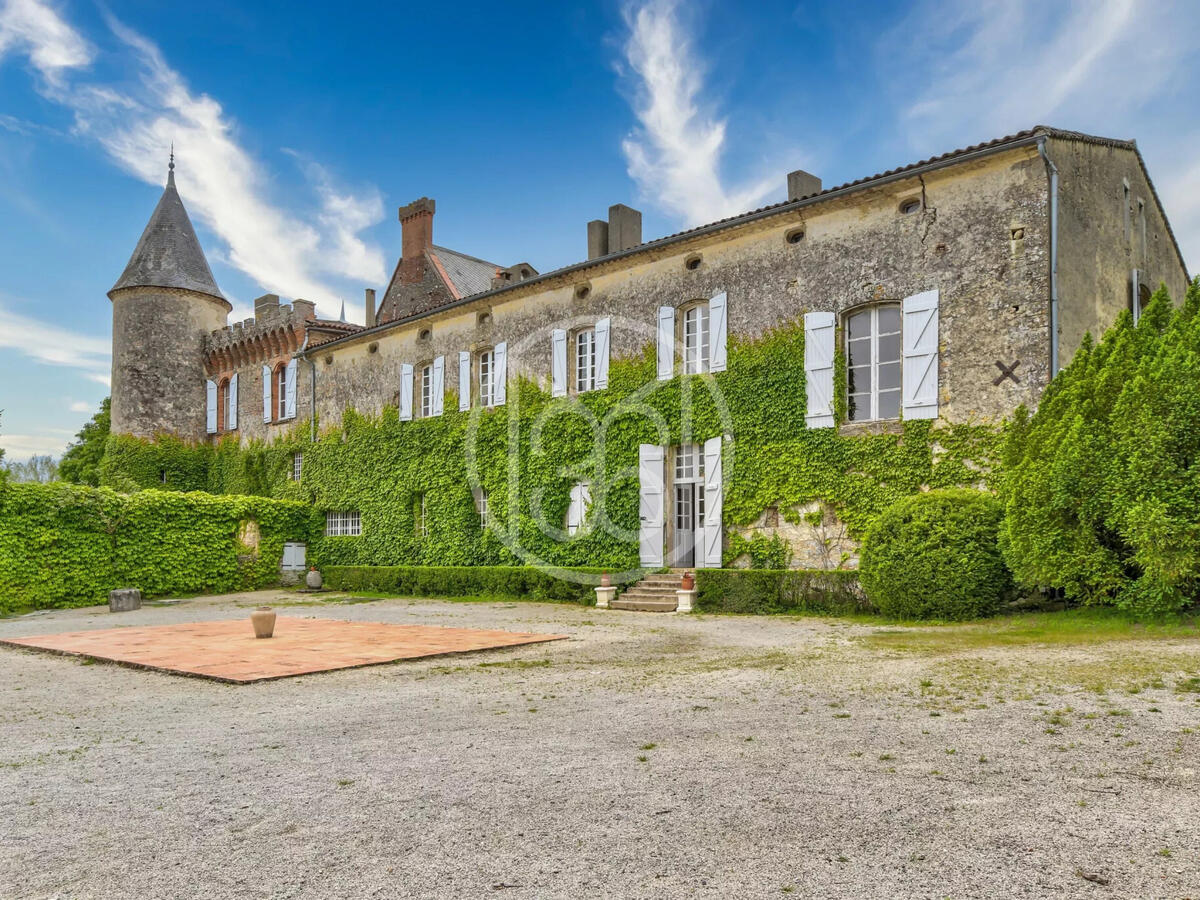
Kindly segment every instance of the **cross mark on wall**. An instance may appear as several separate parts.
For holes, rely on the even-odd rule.
[[[1010,378],[1014,383],[1020,383],[1020,378],[1014,373],[1016,368],[1020,363],[1019,358],[1009,366],[998,360],[994,363],[999,369],[1001,374],[993,379],[993,384],[999,386],[1006,378]]]

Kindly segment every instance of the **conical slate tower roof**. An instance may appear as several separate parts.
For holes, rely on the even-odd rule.
[[[172,158],[166,187],[124,271],[110,292],[129,287],[153,287],[180,288],[207,294],[224,301],[175,186]]]

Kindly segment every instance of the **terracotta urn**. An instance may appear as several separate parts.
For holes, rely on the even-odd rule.
[[[306,584],[309,589],[316,590],[320,589],[323,585],[323,579],[319,571],[313,566],[306,575]]]
[[[274,610],[266,606],[257,608],[250,616],[256,638],[272,638],[276,620],[276,614]]]
[[[693,573],[689,571],[685,571],[681,579],[680,589],[687,591],[694,590],[695,581]]]
[[[600,582],[600,586],[606,588],[611,586],[611,578],[609,573],[605,572],[601,574]]]

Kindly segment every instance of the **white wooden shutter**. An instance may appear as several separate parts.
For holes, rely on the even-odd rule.
[[[262,365],[262,376],[263,419],[264,423],[270,423],[272,420],[272,372],[270,366]]]
[[[833,312],[811,312],[804,315],[805,349],[806,425],[810,428],[825,428],[834,426],[833,385],[835,342],[835,318]]]
[[[607,317],[598,321],[595,326],[595,388],[599,390],[606,389],[608,385],[610,347],[611,319]]]
[[[673,377],[675,365],[675,311],[673,307],[663,306],[658,308],[657,331],[657,377],[659,381],[669,380]]]
[[[703,487],[705,504],[704,511],[704,523],[702,531],[702,551],[700,555],[700,563],[706,568],[721,568],[723,561],[723,510],[722,437],[718,436],[705,441],[703,449],[705,470]]]
[[[585,483],[580,482],[572,485],[570,489],[570,496],[567,514],[567,532],[572,535],[579,531],[584,523],[587,507],[590,500],[590,493],[589,486]]]
[[[238,374],[234,373],[230,379],[227,400],[227,427],[231,430],[237,429],[238,425]]]
[[[214,435],[217,431],[217,386],[215,381],[211,380],[206,380],[206,432]]]
[[[495,406],[505,405],[506,401],[507,361],[507,345],[505,341],[495,345],[493,357],[493,402]]]
[[[727,295],[724,291],[709,299],[710,327],[710,351],[709,372],[722,372],[727,370],[727,339],[728,335],[727,314]]]
[[[459,411],[466,411],[470,409],[471,403],[471,355],[469,351],[459,351]]]
[[[902,340],[903,352],[902,375],[902,414],[905,419],[936,419],[938,415],[938,346],[939,318],[938,313],[939,295],[936,289],[905,298],[902,302]]]
[[[664,553],[664,449],[658,445],[641,444],[639,448],[639,559],[642,566],[656,567],[663,565]]]
[[[297,367],[297,360],[293,359],[287,363],[285,378],[285,418],[291,419],[296,417]]]
[[[399,413],[399,421],[411,421],[413,416],[413,365],[405,363],[400,366]]]
[[[551,334],[552,348],[552,397],[558,397],[567,396],[567,331],[559,329],[554,329]]]
[[[445,363],[444,356],[438,356],[433,360],[432,405],[432,416],[439,416],[443,415],[444,399],[444,373]]]

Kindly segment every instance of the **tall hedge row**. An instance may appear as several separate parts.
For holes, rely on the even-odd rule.
[[[148,490],[126,496],[107,489],[65,484],[11,484],[0,487],[0,614],[32,608],[81,606],[104,602],[110,589],[136,586],[147,596],[246,590],[277,582],[284,541],[310,540],[318,523],[314,512],[304,504],[253,497],[168,492]]]

